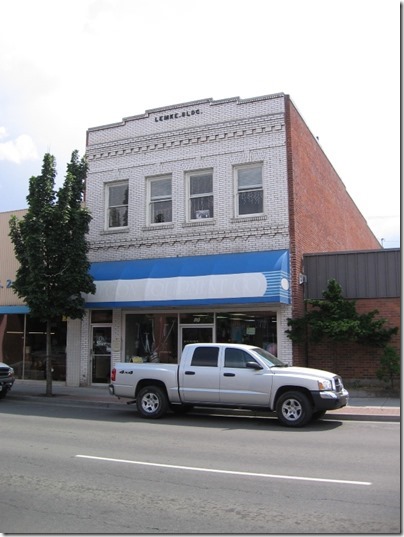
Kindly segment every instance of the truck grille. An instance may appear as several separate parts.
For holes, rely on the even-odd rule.
[[[337,376],[335,377],[334,378],[335,388],[336,392],[341,392],[343,389],[343,383],[341,377]]]
[[[8,378],[11,376],[10,373],[10,368],[8,367],[3,367],[5,366],[1,367],[0,368],[0,379],[4,379],[3,380]]]

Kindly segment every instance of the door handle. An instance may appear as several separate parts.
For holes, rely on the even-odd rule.
[[[232,377],[236,376],[235,373],[224,373],[224,376],[228,377]]]
[[[195,375],[195,372],[193,371],[185,371],[185,375]]]

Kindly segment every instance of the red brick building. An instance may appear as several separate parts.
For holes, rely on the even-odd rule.
[[[401,320],[401,258],[399,249],[380,250],[303,255],[304,281],[302,285],[306,299],[322,299],[329,280],[334,279],[341,285],[344,299],[355,301],[356,310],[360,315],[378,310],[377,319],[385,319],[385,328],[400,328]],[[302,365],[325,369],[336,370],[346,379],[369,383],[376,380],[383,349],[368,345],[352,343],[334,343],[325,342],[321,344],[309,344],[303,349],[299,349],[299,355]],[[401,349],[400,330],[388,343],[400,353]]]

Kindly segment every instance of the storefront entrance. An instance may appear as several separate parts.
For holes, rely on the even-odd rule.
[[[110,380],[111,356],[111,326],[92,326],[92,383],[108,383]]]
[[[185,345],[193,343],[209,343],[213,342],[213,325],[181,325],[180,329],[181,339],[181,349],[183,349]]]

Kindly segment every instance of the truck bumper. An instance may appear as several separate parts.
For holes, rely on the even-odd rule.
[[[315,410],[332,410],[341,408],[347,405],[349,398],[349,394],[347,390],[344,389],[340,392],[327,391],[317,392],[312,392]]]
[[[114,395],[113,396],[115,395],[114,391],[114,387],[111,383],[108,387],[108,388],[110,395]]]

